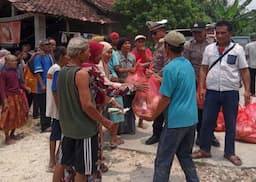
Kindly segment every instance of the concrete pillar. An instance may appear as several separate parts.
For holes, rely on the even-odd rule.
[[[45,15],[36,14],[34,17],[34,27],[35,31],[34,29],[35,35],[35,47],[38,47],[40,39],[41,40],[46,39],[46,20]]]

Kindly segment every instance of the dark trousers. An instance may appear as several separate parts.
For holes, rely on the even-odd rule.
[[[255,81],[256,73],[256,69],[250,68],[249,67],[250,75],[250,80],[251,78],[250,87],[250,91],[252,95],[255,95]]]
[[[33,102],[33,112],[32,116],[35,117],[39,116],[39,107],[36,95],[35,93],[26,93],[29,106],[30,109],[31,106]]]
[[[152,127],[153,125],[153,135],[159,137],[160,137],[161,133],[163,129],[164,118],[164,114],[162,112],[154,121]]]
[[[222,105],[224,117],[225,123],[225,146],[224,151],[225,155],[229,156],[235,154],[235,143],[236,125],[236,121],[238,109],[239,99],[239,92],[237,91],[224,91],[220,92],[220,91],[207,90],[206,92],[206,96],[204,105],[203,118],[202,125],[200,133],[200,148],[209,153],[211,148],[212,134],[216,126],[216,122],[219,110]]]
[[[186,127],[180,128],[168,128],[167,128],[166,124],[162,132],[158,146],[155,162],[155,165],[153,182],[168,182],[169,180],[170,171],[175,154],[176,155],[183,170],[185,174],[187,182],[199,182],[199,178],[198,178],[195,166],[191,157],[192,150],[194,141],[195,131],[195,126]]]
[[[37,94],[37,100],[39,105],[40,115],[40,119],[41,131],[43,131],[49,127],[51,126],[51,119],[50,117],[46,117],[46,93],[42,93],[44,94]]]
[[[200,135],[200,131],[202,124],[202,123],[203,109],[199,109],[198,107],[198,118],[197,129],[198,137]]]

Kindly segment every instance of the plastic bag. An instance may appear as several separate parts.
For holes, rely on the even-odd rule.
[[[218,114],[217,121],[217,125],[215,129],[215,131],[221,132],[225,131],[225,127],[224,116],[222,111],[221,110]]]
[[[134,97],[132,105],[133,110],[136,115],[142,114],[146,112],[150,112],[155,111],[155,110],[160,99],[160,95],[159,91],[160,87],[160,80],[153,75],[149,76],[151,77],[146,77],[145,72],[145,68],[141,66],[139,62],[138,62],[135,67],[135,73],[131,74],[131,73],[127,76],[126,82],[131,83],[147,83],[149,87],[150,88],[146,91],[136,91],[135,97]],[[152,69],[152,65],[151,67],[148,69]]]
[[[250,104],[244,108],[241,108],[240,106],[237,118],[236,135],[236,140],[237,140],[249,143],[255,143],[256,145],[256,121],[255,123],[256,116],[255,111],[256,113],[256,104],[255,103],[251,104]]]
[[[137,91],[134,99],[132,105],[133,111],[134,111],[136,115],[143,114],[147,112],[151,112],[155,111],[157,106],[160,99],[160,95],[159,90],[160,86],[160,82],[156,77],[152,76],[146,81],[149,85],[149,89],[145,92],[139,91]]]

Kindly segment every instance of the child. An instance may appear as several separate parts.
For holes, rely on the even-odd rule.
[[[54,51],[55,64],[49,68],[47,75],[46,97],[46,116],[52,118],[50,141],[50,155],[49,168],[48,166],[49,172],[53,172],[56,164],[56,157],[55,159],[56,153],[56,142],[57,140],[61,140],[61,130],[59,122],[58,106],[57,93],[57,88],[56,81],[57,83],[58,74],[62,66],[66,65],[68,61],[66,48],[62,46],[58,46]]]
[[[5,67],[2,71],[0,77],[0,95],[3,102],[3,106],[1,114],[0,125],[0,129],[2,129],[5,133],[5,144],[9,145],[10,144],[14,143],[14,139],[19,139],[14,134],[16,128],[18,128],[22,127],[25,123],[26,122],[27,110],[23,97],[23,93],[22,89],[26,90],[29,92],[30,90],[23,85],[19,79],[17,69],[17,57],[13,55],[7,55],[5,58]]]

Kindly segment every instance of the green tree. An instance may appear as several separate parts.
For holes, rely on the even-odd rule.
[[[256,18],[255,16],[256,10],[248,10],[247,7],[252,1],[253,0],[246,0],[239,4],[240,0],[236,0],[231,4],[229,4],[227,0],[214,0],[210,1],[206,0],[197,0],[197,3],[201,4],[201,6],[200,10],[204,10],[207,15],[211,20],[212,22],[216,22],[220,20],[229,20],[233,22],[234,26],[234,30],[235,34],[240,35],[246,34],[248,35],[251,31],[255,30],[252,23],[255,22]]]
[[[200,11],[200,6],[192,0],[117,0],[115,4],[114,3],[114,8],[120,13],[119,20],[122,28],[122,32],[129,35],[133,35],[142,32],[147,32],[146,21],[157,21],[163,19],[167,19],[168,21],[167,25],[169,29],[184,28],[189,28],[193,22],[198,20],[205,21],[209,21],[209,19],[204,12]]]

